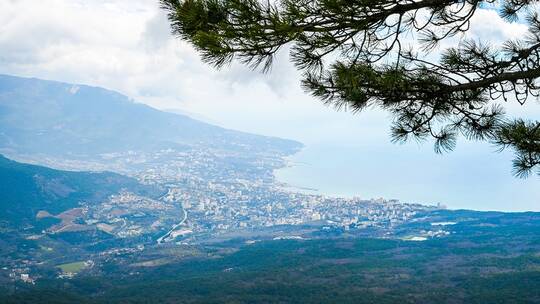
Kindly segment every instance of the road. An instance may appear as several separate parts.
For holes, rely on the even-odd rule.
[[[174,231],[183,224],[184,224],[187,219],[187,211],[184,209],[182,209],[183,213],[183,218],[180,222],[175,225],[165,234],[159,238],[158,238],[157,242],[158,244],[162,244],[166,238],[168,238],[173,231]]]

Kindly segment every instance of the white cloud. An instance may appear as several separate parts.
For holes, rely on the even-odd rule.
[[[521,22],[515,22],[511,23],[501,18],[496,10],[479,9],[476,13],[471,23],[471,30],[469,34],[474,37],[494,42],[501,42],[510,39],[517,39],[523,37],[526,33],[528,28],[527,25]]]
[[[278,113],[282,116],[298,116],[301,112],[299,108],[307,104],[308,111],[328,111],[300,91],[298,74],[288,61],[287,52],[282,52],[280,59],[270,74],[262,74],[237,64],[219,71],[201,62],[197,53],[186,43],[172,37],[164,12],[160,10],[158,1],[148,0],[87,1],[33,0],[0,0],[0,22],[4,25],[0,33],[0,72],[11,74],[95,85],[117,90],[143,102],[165,109],[177,108],[200,113],[225,124],[232,123],[231,127],[285,136],[283,131],[274,132],[274,128],[251,127],[247,124],[262,120],[267,126],[275,121],[267,113]],[[237,121],[244,116],[246,120]]]

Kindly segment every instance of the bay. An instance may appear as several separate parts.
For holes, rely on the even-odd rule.
[[[512,153],[508,151],[497,153],[495,148],[485,143],[462,141],[455,151],[441,155],[434,153],[429,144],[412,144],[400,145],[379,143],[375,145],[347,144],[337,141],[328,141],[307,145],[303,150],[289,158],[289,165],[275,172],[277,180],[298,188],[317,190],[312,192],[332,196],[359,197],[368,199],[381,197],[409,202],[432,204],[441,203],[453,209],[462,209],[508,211],[540,211],[540,178],[536,174],[524,180],[513,176],[511,167]]]

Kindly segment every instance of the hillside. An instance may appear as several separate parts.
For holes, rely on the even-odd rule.
[[[408,241],[393,239],[339,237],[330,239],[273,240],[247,244],[241,241],[216,244],[200,253],[189,247],[176,246],[174,249],[178,256],[191,255],[160,266],[144,267],[139,263],[132,263],[140,256],[132,255],[114,265],[108,266],[106,275],[83,275],[71,280],[43,280],[32,286],[21,286],[19,292],[4,298],[7,303],[39,303],[43,294],[51,295],[47,300],[58,303],[76,302],[84,303],[355,303],[540,303],[540,265],[540,226],[538,213],[490,213],[467,211],[444,211],[426,215],[434,218],[460,219],[464,221],[445,228],[452,230],[451,236],[423,241]],[[147,254],[143,259],[156,258]]]
[[[0,75],[0,149],[11,154],[38,154],[56,156],[91,156],[102,153],[136,150],[140,151],[173,148],[178,149],[195,146],[210,147],[237,151],[262,151],[289,154],[294,152],[302,146],[299,142],[256,135],[225,129],[195,120],[183,115],[163,112],[145,105],[138,103],[121,94],[101,88],[34,79]]]
[[[0,221],[7,222],[9,226],[13,225],[18,226],[26,224],[34,224],[38,212],[45,209],[52,214],[56,214],[78,206],[80,202],[97,203],[111,195],[116,193],[123,189],[147,194],[152,193],[154,189],[141,185],[134,179],[113,173],[106,172],[102,173],[61,171],[38,166],[19,163],[8,159],[0,155]]]

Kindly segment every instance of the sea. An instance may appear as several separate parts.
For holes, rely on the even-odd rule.
[[[439,203],[451,209],[470,209],[474,210],[515,212],[522,211],[540,211],[540,176],[534,174],[525,179],[514,177],[512,170],[512,162],[513,156],[511,151],[498,152],[497,148],[485,143],[464,141],[458,142],[458,148],[451,152],[443,154],[436,154],[429,143],[392,144],[388,142],[375,144],[362,144],[362,141],[347,143],[333,141],[308,144],[298,153],[289,157],[287,166],[275,172],[277,180],[285,183],[298,190],[330,196],[398,199],[403,202],[435,205]]]

